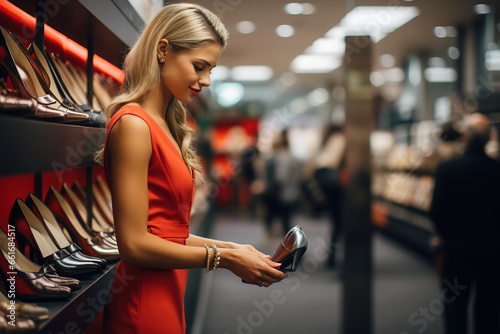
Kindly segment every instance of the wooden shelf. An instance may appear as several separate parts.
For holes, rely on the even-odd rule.
[[[2,159],[0,166],[0,176],[50,171],[95,165],[93,158],[93,152],[105,141],[106,130],[102,128],[95,128],[82,126],[61,124],[26,119],[4,115],[0,115],[0,155]]]

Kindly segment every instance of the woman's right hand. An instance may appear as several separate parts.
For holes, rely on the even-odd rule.
[[[284,278],[288,277],[288,275],[276,269],[280,267],[282,264],[271,261],[269,257],[259,252],[253,252],[247,249],[243,249],[220,249],[220,258],[221,256],[219,267],[228,269],[247,283],[268,287],[274,283],[280,282]]]

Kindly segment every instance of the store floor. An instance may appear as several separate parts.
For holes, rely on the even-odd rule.
[[[326,269],[324,263],[326,259],[325,250],[326,241],[329,234],[329,224],[327,220],[298,215],[294,218],[293,225],[300,224],[308,236],[309,247],[301,262],[302,266],[299,272],[289,274],[289,278],[268,288],[263,288],[242,283],[240,279],[227,270],[218,270],[204,275],[196,319],[191,334],[275,334],[304,334],[341,333],[342,281],[341,277],[342,265],[340,260],[336,269]],[[435,334],[442,333],[442,321],[440,316],[442,309],[438,285],[434,269],[431,263],[390,239],[378,233],[374,233],[373,245],[374,265],[373,334],[411,334],[416,333]],[[266,238],[262,221],[232,214],[225,213],[217,215],[211,237],[238,242],[252,244],[260,250],[268,254],[272,254],[281,237]],[[274,229],[279,230],[278,221]]]

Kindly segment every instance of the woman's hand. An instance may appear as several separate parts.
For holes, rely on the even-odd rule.
[[[246,282],[267,287],[282,280],[288,276],[288,275],[276,269],[280,267],[282,264],[271,261],[268,256],[260,252],[250,245],[244,245],[234,244],[232,249],[220,249],[220,253],[221,258],[219,266],[227,269],[231,271]]]

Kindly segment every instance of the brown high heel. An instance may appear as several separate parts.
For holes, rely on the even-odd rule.
[[[3,287],[4,291],[10,290],[10,287],[15,286],[16,297],[23,300],[67,299],[72,295],[72,291],[69,287],[60,285],[47,277],[41,267],[31,262],[15,247],[12,250],[12,242],[9,238],[14,239],[13,232],[9,230],[9,236],[0,228],[0,275],[3,280]],[[13,250],[15,261],[10,260],[10,254]]]
[[[45,203],[64,227],[68,230],[71,235],[73,240],[79,245],[85,254],[96,257],[102,258],[108,260],[115,260],[119,258],[119,254],[118,249],[106,245],[102,243],[102,239],[95,237],[87,232],[81,225],[67,200],[62,195],[54,186],[51,186],[45,198]]]
[[[102,231],[110,232],[114,233],[114,229],[112,225],[109,224],[98,209],[96,205],[95,199],[92,203],[92,210],[93,216],[98,224]],[[73,191],[77,194],[79,199],[81,200],[82,204],[86,202],[86,195],[85,191],[78,181],[74,181],[72,188]]]
[[[104,197],[112,213],[112,197],[111,192],[107,184],[102,178],[99,174],[96,178],[96,185],[97,183],[99,189]]]
[[[62,188],[61,193],[73,209],[79,221],[81,226],[87,231],[87,233],[95,238],[99,238],[106,245],[113,247],[117,247],[116,240],[114,236],[114,232],[111,230],[106,230],[99,225],[95,218],[91,219],[91,224],[90,228],[86,223],[88,214],[85,206],[78,197],[68,185],[64,183]]]
[[[19,41],[17,37],[0,26],[0,45],[4,47],[5,51],[1,57],[3,65],[15,87],[27,98],[31,98],[37,101],[40,107],[43,106],[46,108],[57,110],[63,114],[62,122],[69,123],[82,123],[89,121],[89,116],[79,111],[72,110],[63,104],[55,98],[45,85],[43,78],[40,77],[38,69],[32,58],[30,58],[25,48]]]
[[[64,249],[74,257],[83,261],[96,263],[101,269],[105,268],[107,264],[105,260],[97,257],[94,257],[83,254],[80,247],[74,243],[70,243],[54,215],[46,205],[33,194],[31,192],[26,199],[26,203],[40,219],[54,242],[60,249]]]

